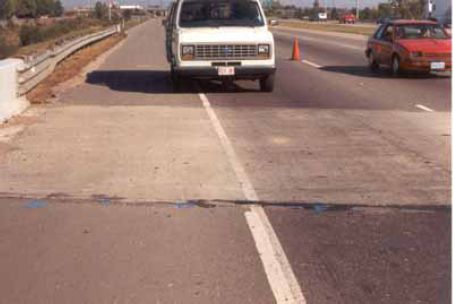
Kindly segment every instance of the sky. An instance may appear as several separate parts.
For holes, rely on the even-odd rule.
[[[168,4],[170,0],[118,0],[122,4],[137,4],[145,6],[150,5],[160,5],[161,3]],[[333,6],[335,2],[337,7],[355,7],[356,0],[320,0],[321,5],[329,6]],[[98,0],[61,0],[65,7],[70,8],[76,6],[83,6],[88,5],[97,1]],[[297,6],[306,7],[311,7],[313,3],[313,0],[280,0],[280,3],[289,5],[293,4]],[[360,0],[360,7],[371,7],[376,5],[381,2],[386,2],[386,0]]]

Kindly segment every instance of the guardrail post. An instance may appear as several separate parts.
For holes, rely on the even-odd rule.
[[[0,60],[0,123],[4,121],[21,112],[27,108],[29,104],[25,97],[20,97],[18,89],[18,74],[17,72],[20,66],[23,65],[23,61],[19,59],[8,59],[4,60]]]

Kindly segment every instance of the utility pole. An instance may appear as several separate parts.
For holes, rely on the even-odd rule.
[[[356,20],[358,21],[360,16],[359,15],[359,8],[360,10],[359,5],[359,0],[356,0]]]
[[[108,3],[108,20],[111,21],[112,17],[112,0],[109,0]]]

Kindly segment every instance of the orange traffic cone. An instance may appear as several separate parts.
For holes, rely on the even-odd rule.
[[[292,60],[295,61],[299,61],[301,60],[300,55],[299,45],[297,37],[296,39],[295,37],[293,45]]]

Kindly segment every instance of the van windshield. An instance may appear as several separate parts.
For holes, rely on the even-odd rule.
[[[179,24],[182,27],[234,26],[250,26],[252,27],[264,25],[264,21],[257,2],[248,0],[189,0],[183,2],[180,15]]]

